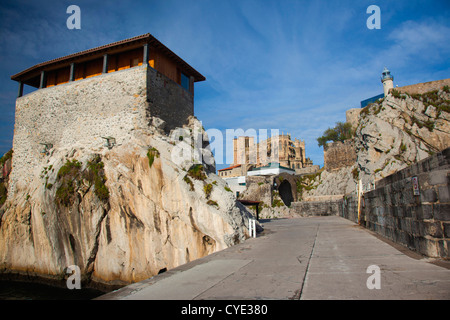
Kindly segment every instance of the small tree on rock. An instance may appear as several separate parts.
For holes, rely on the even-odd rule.
[[[345,140],[353,138],[355,131],[350,123],[337,122],[335,127],[333,128],[328,128],[321,137],[317,138],[318,143],[319,147],[323,147],[325,146],[327,142],[332,141],[334,142],[339,141],[343,142]]]

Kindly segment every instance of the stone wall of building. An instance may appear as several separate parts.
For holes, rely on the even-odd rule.
[[[352,140],[347,140],[343,142],[338,141],[336,142],[328,143],[324,148],[324,164],[325,170],[330,171],[336,170],[345,167],[351,166],[355,164],[357,159],[354,144]]]
[[[412,94],[422,94],[430,91],[437,90],[438,90],[445,86],[450,86],[450,77],[449,79],[445,79],[441,80],[433,81],[422,83],[406,86],[400,87],[396,87],[395,90],[405,93]]]
[[[165,129],[186,123],[189,115],[193,115],[193,96],[180,86],[151,67],[140,66],[128,69],[38,90],[17,99],[16,104],[15,129],[13,142],[14,158],[10,181],[11,194],[17,190],[24,189],[33,177],[39,176],[47,162],[47,156],[55,149],[73,148],[94,150],[100,152],[105,146],[105,137],[113,137],[117,145],[126,144],[132,135],[147,134],[153,114],[159,116],[166,122]],[[47,155],[41,152],[44,148],[44,143],[50,146]]]
[[[165,130],[167,134],[171,130],[188,123],[188,117],[194,115],[194,96],[180,85],[179,85],[153,68],[149,67],[147,70],[147,99],[149,106],[150,115],[155,116],[165,121]]]
[[[375,190],[365,193],[361,205],[360,223],[367,228],[387,238],[429,257],[450,258],[449,250],[450,246],[450,147],[441,152],[425,159],[377,182]],[[358,223],[358,213],[357,196],[348,194],[339,208],[339,215]],[[414,195],[412,177],[417,177],[420,195]]]

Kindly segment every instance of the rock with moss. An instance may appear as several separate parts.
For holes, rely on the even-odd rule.
[[[0,228],[0,269],[12,272],[24,272],[28,275],[44,276],[50,279],[61,279],[68,265],[76,265],[80,267],[83,279],[104,285],[123,285],[149,278],[157,274],[162,268],[170,269],[217,251],[242,242],[249,237],[248,224],[251,214],[244,206],[237,202],[234,193],[226,191],[227,183],[213,172],[214,163],[187,158],[178,163],[180,146],[189,142],[189,136],[179,140],[179,135],[167,136],[156,130],[136,130],[126,138],[126,143],[110,148],[90,148],[80,145],[55,146],[51,153],[41,157],[41,166],[36,168],[28,185],[16,185],[13,193],[5,202]],[[200,127],[202,139],[207,139],[198,120],[192,117],[183,129],[187,132]],[[209,154],[210,150],[199,150],[203,154]],[[0,196],[4,193],[0,186]]]

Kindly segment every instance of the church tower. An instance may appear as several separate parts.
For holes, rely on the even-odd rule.
[[[387,94],[388,96],[389,90],[394,88],[393,80],[393,76],[391,75],[389,70],[385,67],[382,73],[381,81],[383,84],[384,91],[384,95],[386,98]]]

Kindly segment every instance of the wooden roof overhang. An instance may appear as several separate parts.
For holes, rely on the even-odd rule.
[[[206,78],[163,44],[149,33],[143,35],[119,41],[109,44],[86,50],[44,62],[36,65],[16,74],[10,77],[13,80],[37,87],[39,86],[39,79],[42,71],[49,71],[61,68],[61,67],[70,66],[71,63],[79,63],[96,59],[101,57],[106,54],[114,54],[138,48],[147,43],[151,48],[155,48],[163,52],[164,54],[175,62],[185,74],[194,77],[194,82],[204,81]]]

